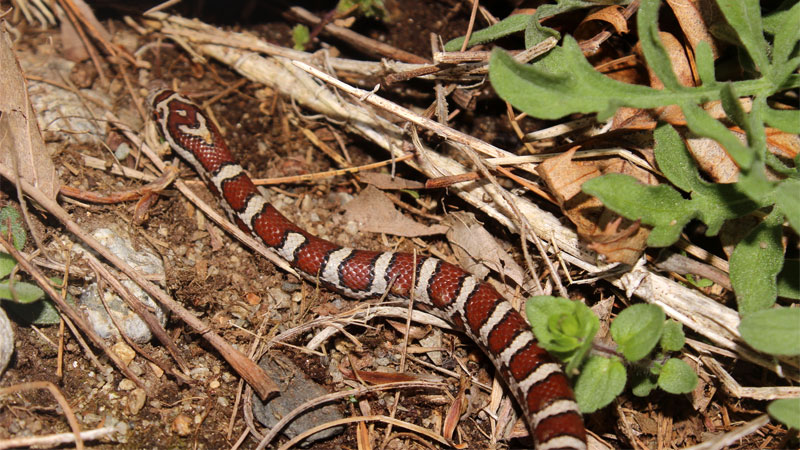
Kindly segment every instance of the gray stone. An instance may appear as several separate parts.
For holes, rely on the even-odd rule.
[[[14,345],[15,340],[13,330],[10,322],[4,310],[0,306],[0,374],[1,376],[8,364],[14,351],[15,343]]]
[[[265,370],[272,380],[278,381],[280,391],[278,396],[268,400],[266,404],[259,399],[257,395],[253,394],[253,412],[258,421],[269,428],[274,427],[280,419],[301,404],[313,399],[326,395],[328,391],[305,375],[289,358],[267,354],[259,362],[260,367]],[[309,410],[296,418],[283,428],[282,432],[291,439],[305,431],[321,424],[340,419],[344,417],[338,408],[332,403],[326,403]],[[344,426],[338,426],[323,430],[308,437],[301,445],[306,446],[318,441],[328,439],[344,432]]]

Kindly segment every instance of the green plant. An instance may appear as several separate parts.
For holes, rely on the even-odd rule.
[[[339,0],[337,7],[337,12],[343,12],[348,11],[353,8],[357,7],[359,13],[366,17],[383,17],[386,12],[383,4],[383,0]]]
[[[59,315],[53,304],[44,296],[44,292],[34,284],[23,281],[15,281],[11,276],[13,270],[17,263],[12,256],[0,251],[0,305],[14,316],[27,323],[44,324],[59,323]],[[27,237],[19,212],[10,205],[0,209],[0,234],[5,238],[10,236],[12,243],[16,249],[21,250],[25,245]]]
[[[310,31],[307,26],[300,24],[294,26],[292,30],[293,48],[300,51],[305,50],[306,45],[310,42]]]
[[[599,328],[599,321],[589,308],[581,303],[558,297],[540,296],[531,298],[526,305],[526,312],[535,334],[541,346],[567,363],[567,374],[573,374],[578,366],[582,368],[575,382],[575,394],[582,412],[593,412],[611,403],[622,391],[628,381],[626,365],[631,369],[631,389],[636,396],[647,396],[656,386],[672,394],[688,393],[695,388],[697,377],[692,369],[682,360],[669,357],[669,353],[680,352],[685,340],[681,325],[673,320],[667,320],[660,307],[647,304],[637,304],[623,310],[611,324],[610,332],[617,349],[605,349],[611,356],[590,353],[593,339]]]
[[[659,124],[654,132],[656,163],[670,184],[647,186],[626,175],[610,174],[584,182],[583,191],[599,198],[608,208],[629,219],[638,220],[651,228],[647,245],[661,247],[672,245],[690,220],[703,221],[708,236],[716,236],[725,222],[749,214],[759,221],[736,246],[730,258],[730,275],[742,319],[739,329],[744,340],[758,350],[775,355],[800,355],[800,310],[774,307],[778,296],[800,300],[800,265],[796,259],[786,259],[783,239],[795,239],[800,227],[800,156],[789,162],[778,158],[767,150],[767,126],[792,134],[800,134],[800,110],[776,109],[769,104],[774,96],[800,87],[800,26],[800,3],[785,0],[777,9],[763,16],[757,0],[720,0],[716,2],[726,21],[714,27],[719,37],[739,48],[738,59],[748,77],[724,83],[716,79],[714,59],[709,45],[702,41],[695,49],[695,64],[702,85],[690,88],[680,84],[661,41],[657,24],[660,1],[642,1],[636,18],[638,34],[646,64],[664,85],[663,89],[623,83],[600,74],[587,62],[574,38],[565,35],[562,45],[530,64],[520,64],[499,48],[493,51],[489,71],[491,83],[499,96],[532,117],[555,120],[574,113],[595,114],[600,122],[609,118],[622,106],[645,109],[679,105],[691,133],[717,141],[726,150],[740,170],[737,183],[723,184],[707,182],[701,175],[677,131],[670,124]],[[527,48],[554,32],[539,25],[539,19],[560,12],[585,6],[585,1],[563,0],[538,10],[535,16],[513,17],[473,34],[471,42],[486,42],[524,29]],[[643,394],[658,386],[683,391],[680,380],[686,380],[686,367],[655,356],[645,370],[634,371],[632,386],[635,394]],[[620,350],[629,360],[647,352],[638,340],[648,341],[648,348],[658,335],[675,334],[660,317],[651,317],[646,326],[635,325],[641,336],[633,339],[624,332],[619,337]],[[599,361],[593,355],[582,370],[596,372],[618,390],[619,366],[613,361]],[[713,118],[699,105],[719,99],[727,116],[725,122]],[[725,123],[732,123],[745,132],[746,142],[741,142]],[[584,385],[596,389],[595,383],[578,379],[575,390],[581,395]],[[464,39],[448,42],[446,50],[457,50]],[[748,96],[752,105],[747,112],[739,100]]]

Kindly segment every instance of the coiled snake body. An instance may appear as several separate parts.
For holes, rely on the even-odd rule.
[[[264,198],[232,155],[216,127],[195,104],[179,94],[169,90],[163,90],[152,96],[153,116],[161,133],[173,150],[193,166],[214,192],[224,200],[223,205],[241,229],[258,237],[308,279],[356,299],[379,297],[389,288],[389,298],[408,300],[413,295],[415,304],[448,321],[478,343],[502,375],[523,411],[538,449],[586,449],[586,436],[581,416],[566,377],[560,368],[537,343],[526,321],[494,288],[453,265],[435,258],[396,252],[367,251],[344,247],[309,234],[287,219]]]

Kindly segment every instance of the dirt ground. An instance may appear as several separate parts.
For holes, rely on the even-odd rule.
[[[88,448],[255,448],[259,442],[251,436],[236,444],[248,425],[242,410],[242,385],[237,374],[211,346],[184,323],[171,317],[166,331],[190,366],[188,383],[163,372],[138,354],[128,365],[145,383],[148,391],[142,403],[141,392],[118,370],[103,374],[71,332],[57,326],[14,326],[17,342],[12,364],[0,380],[2,387],[47,380],[60,389],[84,429],[116,425],[126,431],[109,440],[87,442]],[[150,208],[142,224],[133,224],[135,201],[106,205],[77,200],[61,202],[75,221],[87,230],[108,227],[124,230],[136,247],[149,248],[165,262],[164,288],[177,300],[238,349],[248,353],[256,337],[265,340],[318,318],[356,308],[359,303],[300,280],[247,249],[205,217],[175,189],[167,188]],[[337,168],[333,161],[315,149],[304,129],[335,149],[346,148],[352,167],[386,159],[386,154],[364,139],[342,132],[326,120],[310,117],[290,100],[243,78],[221,63],[193,61],[175,42],[161,42],[158,33],[133,33],[123,16],[138,21],[145,4],[128,11],[107,0],[96,5],[96,12],[111,34],[125,34],[129,48],[155,47],[141,56],[151,67],[129,70],[124,75],[104,62],[110,82],[104,86],[90,61],[81,61],[54,83],[102,91],[118,116],[133,117],[134,129],[142,134],[147,117],[141,117],[129,93],[132,88],[140,97],[147,89],[142,80],[160,80],[175,85],[198,102],[207,101],[236,156],[256,179],[316,173]],[[427,325],[416,325],[417,339],[432,337],[440,358],[433,360],[422,350],[407,361],[406,372],[443,381],[449,388],[380,393],[334,403],[346,417],[355,413],[383,415],[438,430],[459,393],[466,394],[467,407],[453,439],[469,448],[523,448],[531,445],[520,422],[515,433],[499,433],[482,407],[497,395],[492,365],[466,336]],[[710,378],[694,396],[671,396],[660,392],[640,399],[627,392],[613,405],[585,417],[588,430],[612,448],[677,448],[696,444],[763,414],[763,404],[730,397]],[[350,175],[268,187],[273,200],[292,221],[322,237],[350,247],[425,252],[452,257],[451,247],[441,238],[408,239],[360,231],[344,218],[342,206],[366,187]],[[352,366],[365,371],[397,371],[404,346],[404,319],[376,318],[333,336],[314,353],[300,350],[320,329],[306,328],[286,344],[270,349],[290,357],[312,379],[334,393],[357,384],[341,375]],[[387,1],[385,19],[358,19],[352,29],[363,35],[426,58],[430,53],[430,33],[438,33],[444,41],[464,34],[469,20],[471,1]],[[138,188],[143,182],[86,166],[86,155],[107,161],[125,138],[118,132],[107,128],[105,138],[76,142],[48,134],[58,177],[64,185],[103,194]],[[290,47],[292,22],[280,7],[270,8],[255,2],[237,2],[222,8],[204,4],[178,6],[178,11],[230,30],[247,31],[279,46]],[[0,440],[70,431],[64,412],[46,390],[28,390],[0,398]],[[487,84],[479,89],[474,108],[463,110],[452,123],[455,128],[504,148],[520,147],[504,108]],[[339,437],[311,445],[311,449],[370,448],[357,437],[364,432],[376,448],[441,448],[435,440],[378,422],[347,425]],[[399,191],[388,192],[403,213],[426,225],[439,223],[444,213],[472,208],[442,189],[421,191],[421,198]],[[20,32],[16,52],[45,60],[63,56],[65,44],[57,26],[43,29],[19,19],[12,25]],[[422,112],[434,100],[431,84],[420,80],[393,85],[381,94]],[[67,234],[57,221],[40,211],[33,210],[35,228],[51,251],[62,251]],[[622,307],[624,295],[599,282],[569,287],[571,296],[593,304],[600,298]],[[729,448],[772,448],[787,437],[783,427],[770,425]],[[224,214],[217,201],[184,163],[180,175],[202,199]],[[478,212],[478,219],[510,249],[517,249],[518,238]],[[141,346],[144,353],[178,370],[165,348],[152,342]],[[347,58],[369,58],[345,43],[322,36],[320,40]],[[14,187],[4,180],[0,185],[0,206],[19,205]],[[732,362],[730,368],[745,381],[769,375]],[[89,267],[76,263],[87,278],[71,275],[70,292],[76,295],[88,282]],[[126,167],[151,168],[132,152],[120,161]],[[517,2],[502,2],[490,8],[497,17],[505,17]],[[305,5],[320,18],[330,10],[329,1]],[[398,176],[425,182],[419,174],[399,164]],[[105,354],[90,346],[101,364],[113,367]],[[530,118],[519,122],[533,131],[543,125]],[[62,277],[63,272],[46,268],[47,275]],[[432,345],[411,340],[416,349]],[[517,436],[497,442],[494,436]],[[367,87],[373,80],[359,80]]]

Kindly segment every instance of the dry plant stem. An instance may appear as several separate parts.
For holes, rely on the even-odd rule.
[[[689,447],[687,447],[683,450],[721,450],[735,444],[743,438],[756,432],[762,427],[769,423],[769,415],[763,414],[735,429],[724,434],[717,436],[702,443]]]
[[[286,425],[299,415],[310,409],[322,404],[353,396],[359,396],[372,392],[376,392],[397,389],[431,388],[438,389],[446,389],[446,385],[437,383],[416,381],[412,382],[402,382],[390,383],[374,386],[367,386],[352,390],[343,391],[330,394],[310,400],[298,406],[286,415],[268,431],[259,444],[258,449],[262,449],[269,445],[272,441],[283,429]],[[435,438],[441,442],[441,438],[434,434]],[[398,420],[394,425],[398,425]],[[431,432],[426,430],[426,434]]]
[[[386,166],[396,162],[405,161],[414,157],[414,154],[407,154],[395,159],[383,161],[360,166],[326,171],[322,172],[292,176],[264,179],[253,179],[253,183],[258,185],[293,184],[324,179],[347,174],[353,174],[364,171]]]
[[[201,320],[166,294],[120,258],[113,254],[70,218],[68,213],[54,201],[48,198],[38,189],[23,180],[19,180],[24,192],[35,200],[44,208],[53,215],[71,232],[124,273],[144,290],[208,341],[231,365],[235,371],[252,385],[261,398],[266,398],[278,390],[274,384],[256,364],[230,345]],[[97,345],[102,348],[124,373],[146,391],[147,389],[143,382],[134,374],[127,367],[107,346],[103,340],[96,336],[80,317],[59,297],[36,268],[25,262],[27,271],[32,274],[37,273],[41,278],[37,280],[42,288],[61,306],[76,323],[82,324],[82,327]],[[0,166],[0,175],[9,179],[14,179],[12,173],[4,166]]]
[[[75,443],[78,450],[83,450],[84,446],[79,423],[69,403],[64,397],[58,388],[52,383],[45,381],[32,382],[20,384],[4,388],[0,388],[0,396],[26,390],[31,390],[46,389],[51,393],[61,407],[72,431],[72,435]]]
[[[479,0],[473,0],[472,4],[472,8],[470,18],[468,25],[467,31],[464,37],[464,41],[460,50],[462,53],[467,49],[468,45],[474,26],[479,4]]]
[[[430,62],[424,58],[396,48],[382,42],[367,38],[349,29],[333,24],[328,24],[324,26],[324,31],[335,37],[343,40],[349,43],[358,49],[367,53],[396,60],[412,63],[425,64]],[[299,6],[293,6],[288,9],[289,14],[302,21],[314,25],[320,24],[322,20],[310,12]]]
[[[90,253],[84,254],[92,269],[98,274],[98,278],[106,282],[117,292],[142,320],[144,320],[148,327],[156,337],[166,348],[170,354],[184,373],[188,374],[190,369],[188,364],[181,355],[175,343],[161,326],[157,319],[141,301],[133,295],[130,292],[125,286],[120,283],[119,277],[115,275]],[[164,364],[156,359],[149,356],[143,352],[139,351],[144,357],[158,366],[167,372],[179,378],[184,382],[190,382],[191,380],[185,376],[174,372]],[[126,336],[125,339],[133,347],[141,350],[136,344],[131,342]],[[120,333],[123,337],[124,335],[120,329]],[[102,299],[102,292],[99,297]],[[114,317],[109,313],[110,317]],[[103,302],[105,306],[105,300]]]
[[[22,268],[32,276],[39,286],[58,306],[60,311],[76,324],[92,341],[96,345],[102,349],[122,372],[144,390],[150,392],[145,383],[127,367],[127,366],[111,349],[102,338],[97,335],[83,317],[65,301],[63,297],[50,285],[49,281],[38,268],[22,257],[15,247],[0,236],[0,243]],[[32,189],[40,194],[41,199],[56,204],[37,189],[20,180],[24,190],[29,196]],[[0,172],[5,171],[5,166],[0,166]],[[40,204],[41,200],[32,195]],[[7,176],[8,174],[2,172],[2,176]]]
[[[701,359],[706,365],[719,379],[729,394],[739,399],[744,398],[749,398],[757,400],[771,400],[800,397],[800,386],[778,386],[756,387],[743,387],[726,371],[719,362],[710,357],[702,356]]]
[[[244,48],[265,47],[264,43],[232,33],[225,33],[203,23],[160,14],[165,23],[162,31],[170,36],[174,33],[192,35],[195,42],[217,40],[225,45],[198,44],[195,49],[229,66],[251,80],[267,84],[281,94],[291,97],[299,104],[337,121],[344,121],[346,129],[367,139],[396,155],[400,155],[406,141],[403,130],[359,104],[347,102],[284,59],[278,58],[265,58],[251,52],[237,49],[234,42],[247,43]],[[797,371],[798,363],[790,358],[779,358],[779,363],[743,345],[738,332],[739,317],[737,312],[717,303],[699,292],[652,272],[643,265],[638,265],[623,275],[610,276],[607,280],[630,296],[637,296],[646,301],[661,306],[668,314],[689,328],[706,337],[720,347],[736,352],[741,358],[792,379],[800,378]],[[514,203],[531,223],[533,232],[557,244],[563,260],[591,274],[607,272],[610,266],[597,261],[596,254],[588,250],[579,240],[574,230],[564,225],[559,219],[524,197],[517,197]],[[450,187],[450,191],[515,233],[519,231],[507,214],[508,206],[485,202],[485,195],[496,188],[489,184],[472,182]],[[412,167],[423,172],[431,178],[468,172],[463,166],[452,159],[428,150],[416,161],[406,162]],[[514,156],[472,137],[476,144],[467,143],[474,149],[490,151],[490,157]],[[523,170],[535,170],[535,165],[528,164]]]
[[[0,450],[16,448],[53,448],[65,444],[69,444],[76,442],[75,435],[71,433],[59,433],[42,436],[17,438],[0,440]],[[104,427],[96,429],[83,431],[79,434],[81,440],[86,441],[91,441],[109,437],[118,430],[114,427]]]

